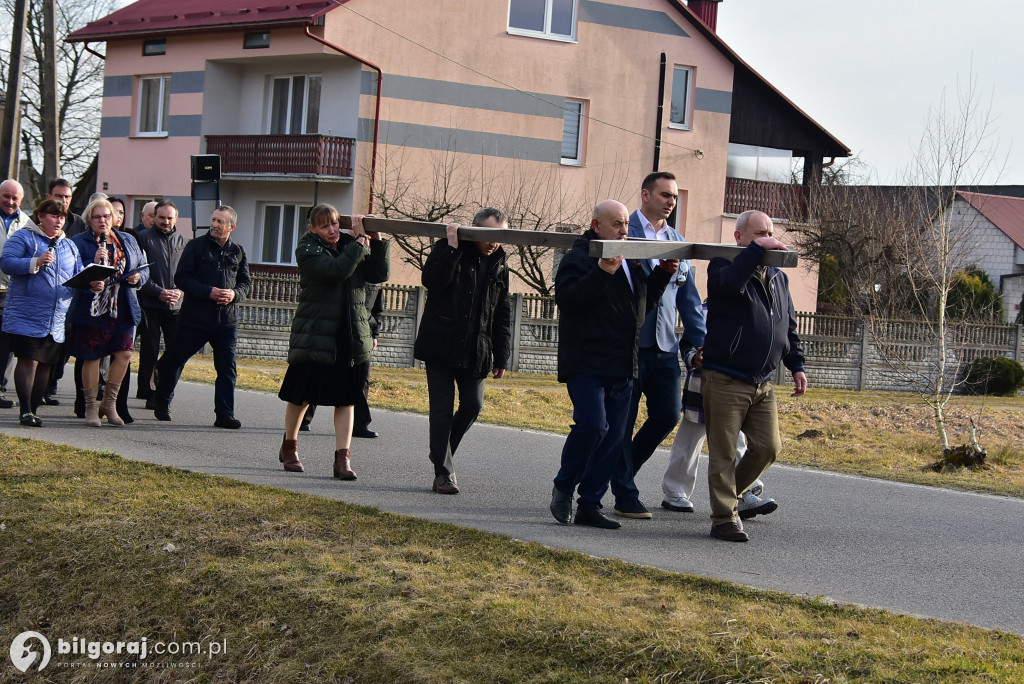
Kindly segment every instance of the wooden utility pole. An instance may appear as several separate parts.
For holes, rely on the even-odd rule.
[[[5,169],[4,178],[17,178],[19,170],[18,149],[19,151],[20,119],[21,79],[23,60],[23,48],[27,11],[27,0],[15,0],[13,19],[13,29],[11,42],[10,61],[2,128],[0,132],[0,164]]]
[[[42,0],[44,54],[41,81],[44,169],[44,182],[60,177],[60,149],[57,101],[56,36],[55,26],[56,22],[56,11],[55,0]]]

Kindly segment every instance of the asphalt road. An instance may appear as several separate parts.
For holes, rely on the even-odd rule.
[[[353,465],[360,479],[346,483],[331,478],[333,436],[329,410],[316,417],[311,433],[300,433],[300,457],[307,470],[302,474],[284,473],[276,459],[283,431],[283,403],[271,394],[238,391],[236,413],[244,425],[237,431],[213,428],[212,386],[181,383],[172,410],[173,422],[160,423],[133,398],[130,403],[137,422],[125,428],[88,428],[71,414],[70,372],[62,383],[60,407],[41,407],[42,429],[20,427],[16,409],[0,410],[0,429],[6,433],[117,453],[125,457],[318,495],[428,519],[444,521],[558,547],[689,574],[714,577],[747,585],[1024,633],[1024,500],[947,490],[775,465],[765,476],[767,494],[779,500],[779,511],[745,523],[751,542],[737,545],[711,539],[707,488],[698,487],[695,513],[671,513],[660,508],[660,481],[668,451],[658,451],[641,473],[637,484],[655,519],[646,521],[624,520],[622,530],[609,531],[558,525],[547,510],[563,438],[557,435],[477,424],[464,439],[456,463],[461,495],[443,496],[430,492],[433,470],[426,457],[427,417],[375,410],[373,426],[383,437],[373,440],[354,440]],[[706,482],[703,461],[698,483]]]

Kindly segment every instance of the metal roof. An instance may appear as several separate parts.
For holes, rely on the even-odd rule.
[[[1011,239],[1019,247],[1024,249],[1024,198],[958,191],[957,196],[967,202]]]
[[[134,3],[87,25],[69,35],[66,40],[70,42],[106,41],[121,38],[157,37],[175,33],[191,33],[227,28],[236,29],[306,25],[348,0],[301,0],[297,2],[276,2],[269,0],[181,0],[169,4],[166,0],[139,0]]]

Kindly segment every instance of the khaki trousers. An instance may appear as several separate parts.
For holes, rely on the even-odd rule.
[[[776,398],[773,385],[769,382],[753,385],[715,371],[705,370],[702,379],[709,462],[708,476],[713,525],[737,520],[738,493],[749,487],[775,460],[781,449],[781,439],[779,434]],[[737,464],[734,460],[740,430],[746,435],[748,443],[747,452]]]

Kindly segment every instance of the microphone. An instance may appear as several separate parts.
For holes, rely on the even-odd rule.
[[[99,237],[99,244],[102,249],[106,250],[107,238],[106,233],[102,233]],[[102,263],[105,265],[107,260],[108,259],[104,258]]]
[[[55,248],[58,241],[58,237],[54,235],[49,241],[47,251],[53,253],[55,252]],[[43,264],[40,268],[45,268],[47,264]]]

